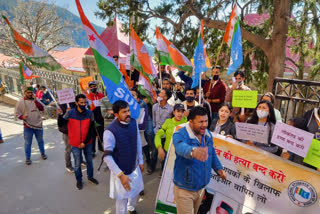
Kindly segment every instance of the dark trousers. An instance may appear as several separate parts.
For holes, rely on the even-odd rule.
[[[157,162],[158,156],[158,152],[156,148],[154,143],[154,139],[155,135],[153,131],[148,131],[150,132],[145,132],[145,136],[147,143],[148,141],[149,150],[151,150],[150,162],[149,167],[152,171],[155,170]]]
[[[148,145],[146,145],[142,147],[143,152],[145,156],[147,165],[149,168],[151,159],[150,156],[150,146]]]
[[[92,152],[95,153],[96,151],[96,141],[98,145],[98,149],[103,152],[104,151],[103,144],[103,139],[104,125],[99,125],[101,126],[97,126],[96,129],[95,134],[92,139]],[[99,136],[98,138],[97,131],[99,135]],[[101,138],[101,143],[100,141]]]

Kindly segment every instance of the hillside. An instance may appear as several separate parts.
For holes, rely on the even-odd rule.
[[[89,44],[84,30],[83,30],[81,21],[79,17],[68,11],[68,10],[58,6],[56,6],[57,12],[59,16],[63,17],[63,20],[70,20],[73,25],[72,27],[64,29],[64,31],[69,31],[70,35],[71,33],[74,41],[74,45],[77,45],[84,48],[89,47]],[[16,6],[17,2],[16,0],[0,0],[0,13],[1,15],[2,11],[6,11],[8,14],[8,18],[13,19],[15,19],[14,18],[10,12],[15,6]],[[99,34],[105,29],[103,28],[93,24],[93,26]]]

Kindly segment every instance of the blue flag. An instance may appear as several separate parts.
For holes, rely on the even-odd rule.
[[[194,88],[198,86],[199,84],[199,77],[202,72],[207,71],[207,67],[206,67],[204,50],[202,37],[200,35],[199,37],[195,51],[194,56],[194,72],[192,78],[193,81],[192,84],[191,88]]]
[[[243,62],[243,58],[242,43],[242,39],[241,35],[240,24],[238,24],[237,28],[233,36],[233,38],[231,46],[231,54],[230,65],[227,72],[227,75],[229,75],[236,71],[241,65]]]

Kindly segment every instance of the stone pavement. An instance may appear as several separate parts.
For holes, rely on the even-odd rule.
[[[64,145],[61,134],[57,129],[56,120],[50,119],[44,121],[44,131],[45,147],[48,160],[41,160],[36,140],[33,139],[31,158],[33,162],[31,166],[25,166],[23,131],[22,121],[14,121],[14,108],[10,106],[0,103],[0,126],[5,143],[0,144],[0,214],[70,214],[74,213],[81,214],[104,214],[115,213],[115,201],[108,198],[109,190],[109,171],[101,169],[99,174],[97,169],[101,159],[101,152],[94,160],[94,176],[99,182],[98,186],[87,182],[85,169],[83,172],[84,189],[80,190],[76,189],[76,182],[74,174],[66,172],[64,162]],[[157,191],[160,180],[158,177],[160,171],[157,171],[151,175],[144,175],[145,192],[145,196],[139,198],[137,206],[137,212],[141,214],[149,214],[153,213]]]

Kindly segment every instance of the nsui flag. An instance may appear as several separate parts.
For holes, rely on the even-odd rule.
[[[207,71],[207,69],[205,59],[204,49],[203,45],[203,41],[201,35],[200,35],[198,39],[198,40],[194,55],[194,73],[192,77],[192,81],[193,80],[191,88],[194,88],[198,86],[199,84],[199,77],[201,73],[202,72]]]
[[[80,4],[79,0],[76,0],[76,2],[80,17],[84,26],[84,29],[88,38],[90,46],[94,55],[101,77],[104,85],[107,91],[108,97],[110,102],[113,103],[119,100],[123,100],[127,102],[129,106],[131,112],[131,116],[136,119],[139,117],[140,111],[140,106],[136,101],[131,94],[127,85],[124,81],[122,76],[111,55],[109,51],[102,41],[97,33],[85,15]]]
[[[237,11],[237,9],[236,5],[235,5],[230,16],[229,22],[228,22],[226,31],[224,35],[223,41],[225,41],[231,49],[231,53],[230,64],[228,70],[227,75],[229,75],[237,70],[241,65],[243,61],[242,40],[241,34],[240,23]]]

